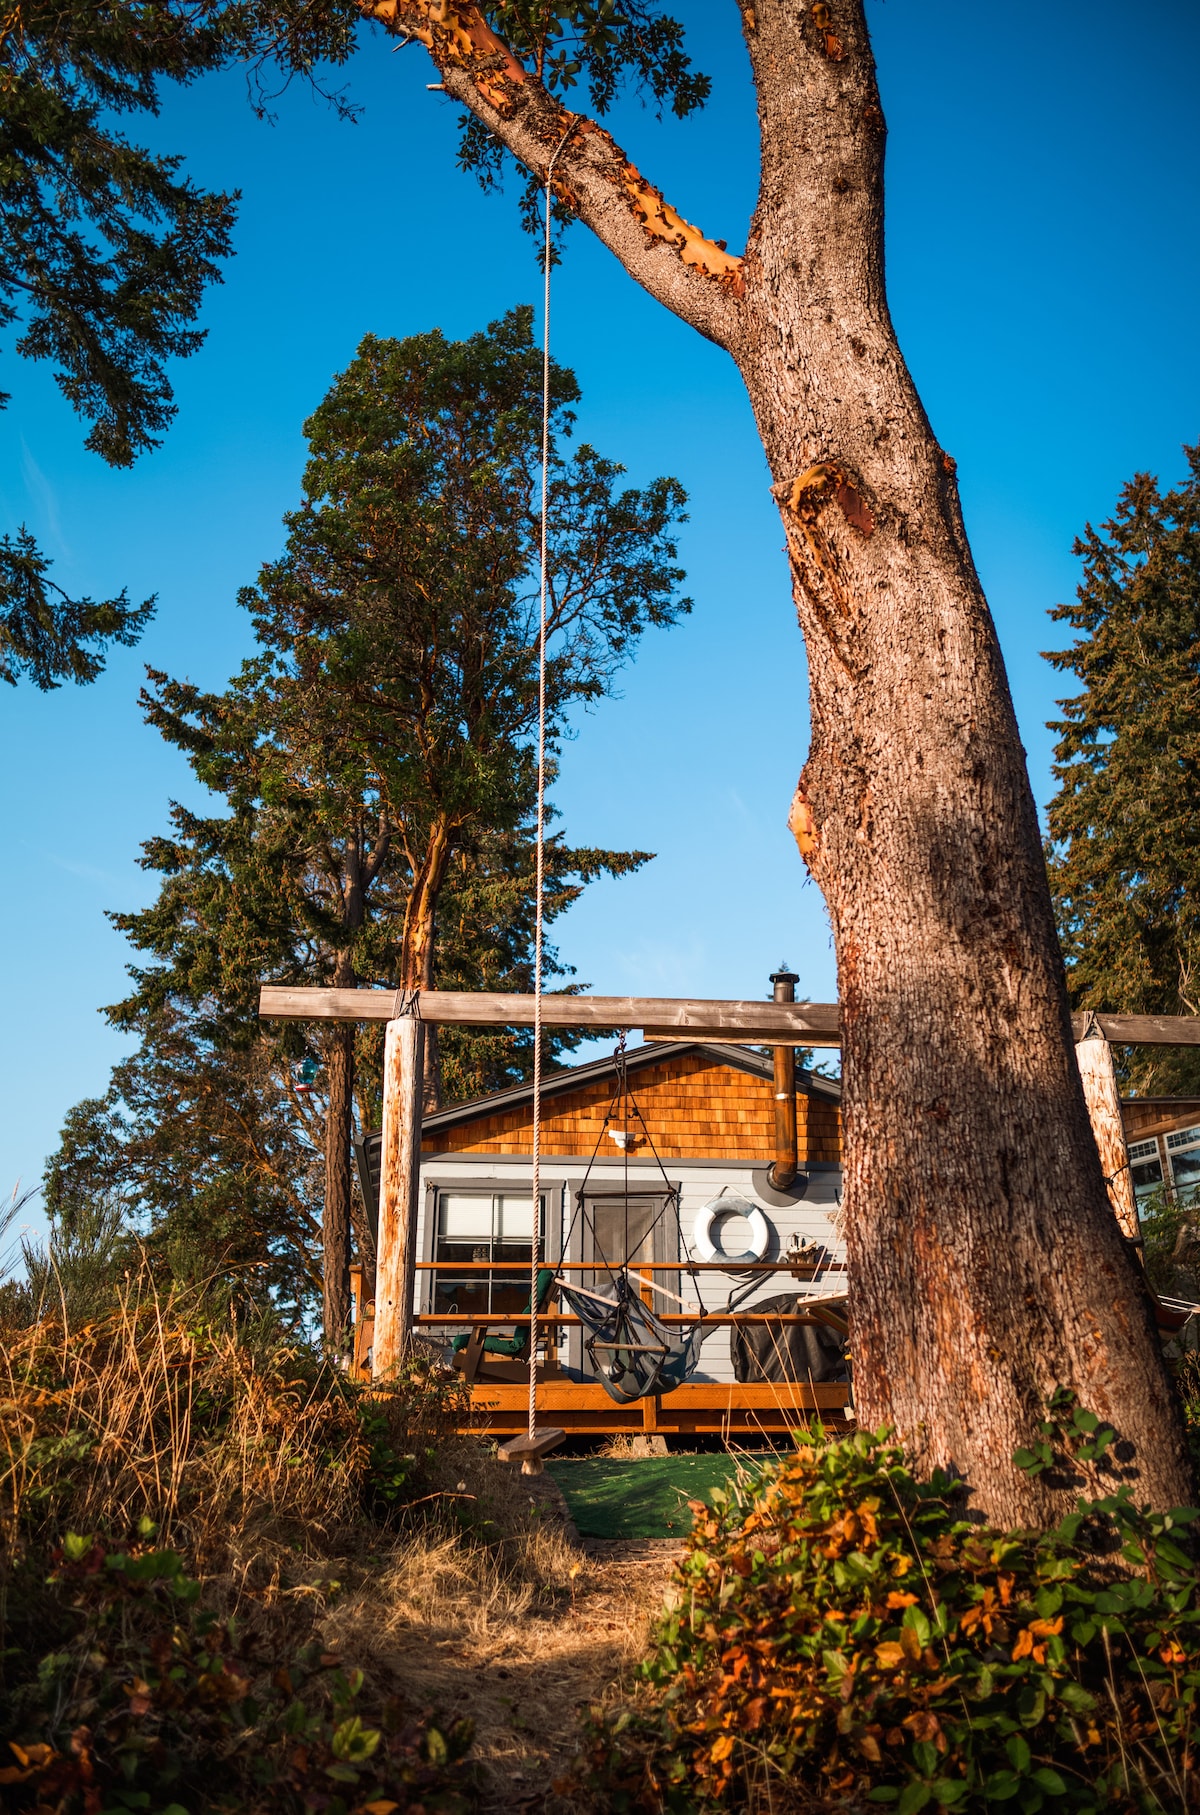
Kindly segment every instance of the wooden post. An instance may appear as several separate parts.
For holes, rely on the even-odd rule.
[[[410,1011],[388,1021],[385,1042],[382,1134],[375,1314],[372,1372],[375,1379],[385,1378],[408,1349],[412,1339],[421,1138],[423,1073],[423,1027],[414,1003]]]
[[[1140,1229],[1121,1111],[1119,1093],[1111,1047],[1094,1016],[1089,1016],[1085,1023],[1084,1032],[1075,1049],[1089,1115],[1108,1189],[1110,1202],[1123,1234],[1132,1241],[1141,1242]]]

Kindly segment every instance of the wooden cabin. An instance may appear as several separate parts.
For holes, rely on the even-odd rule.
[[[1125,1099],[1121,1106],[1135,1196],[1139,1205],[1160,1192],[1174,1197],[1194,1191],[1200,1184],[1200,1099],[1146,1097]]]
[[[638,1268],[646,1300],[663,1321],[722,1311],[732,1291],[754,1284],[734,1323],[716,1323],[704,1340],[698,1369],[677,1390],[622,1407],[598,1383],[579,1321],[552,1312],[539,1367],[539,1406],[545,1420],[573,1432],[778,1432],[819,1410],[839,1416],[850,1396],[846,1381],[746,1379],[745,1351],[736,1350],[736,1330],[763,1327],[762,1302],[787,1298],[787,1314],[803,1312],[802,1299],[826,1300],[844,1292],[844,1248],[836,1220],[842,1190],[839,1082],[804,1070],[796,1071],[796,1175],[786,1190],[773,1189],[767,1172],[778,1157],[773,1059],[743,1046],[653,1042],[624,1054],[623,1073],[616,1056],[550,1074],[542,1081],[540,1252],[563,1276],[602,1286],[608,1267]],[[505,1334],[528,1308],[532,1227],[532,1088],[523,1085],[425,1117],[423,1125],[415,1310],[421,1337],[445,1342],[483,1324]],[[498,1379],[473,1384],[474,1405],[498,1434],[525,1428],[528,1381]],[[708,1251],[713,1257],[694,1275],[685,1265]],[[370,1150],[360,1149],[359,1162],[369,1189]]]

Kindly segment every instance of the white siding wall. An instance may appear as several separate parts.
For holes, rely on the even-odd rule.
[[[723,1190],[758,1204],[766,1219],[772,1240],[764,1259],[781,1260],[794,1232],[809,1242],[827,1244],[834,1258],[844,1260],[844,1247],[830,1219],[840,1199],[841,1173],[835,1166],[809,1167],[806,1195],[785,1209],[769,1205],[755,1193],[752,1167],[667,1160],[663,1163],[669,1181],[681,1187],[682,1252],[696,1252],[693,1232],[699,1211]],[[417,1256],[432,1259],[433,1230],[427,1223],[437,1187],[508,1189],[532,1186],[530,1163],[516,1156],[452,1154],[425,1159]],[[586,1161],[549,1157],[542,1164],[542,1185],[547,1195],[550,1258],[560,1258],[574,1209],[574,1195],[586,1174]],[[788,1273],[762,1276],[762,1284],[739,1308],[751,1311],[756,1300],[792,1292],[823,1297],[845,1289],[845,1274],[826,1274],[814,1283],[793,1281]],[[695,1278],[700,1281],[705,1306],[710,1312],[723,1308],[730,1292],[744,1282],[736,1276],[707,1271],[694,1277],[682,1273],[678,1290],[689,1306],[695,1302]],[[705,1339],[697,1381],[733,1381],[729,1326],[720,1326]],[[642,1192],[662,1188],[662,1176],[652,1163],[630,1161],[629,1186]],[[624,1170],[619,1162],[593,1166],[589,1183],[610,1188],[621,1185]],[[416,1309],[424,1308],[429,1275],[418,1273]],[[580,1259],[578,1225],[567,1258]],[[678,1309],[659,1299],[660,1309]],[[563,1360],[569,1359],[564,1339]]]

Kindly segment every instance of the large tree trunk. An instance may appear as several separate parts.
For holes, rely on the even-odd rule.
[[[847,1214],[857,1398],[863,1423],[896,1427],[918,1466],[961,1470],[982,1513],[1001,1522],[1035,1523],[1063,1512],[1062,1495],[1012,1467],[1011,1452],[1033,1442],[1045,1399],[1058,1385],[1070,1388],[1133,1446],[1137,1497],[1165,1507],[1192,1493],[1181,1423],[1143,1297],[1111,1213],[1081,1091],[1034,807],[998,644],[964,535],[952,460],[936,443],[895,339],[885,296],[882,246],[884,125],[861,0],[800,7],[792,0],[740,0],[761,108],[763,187],[744,260],[686,223],[596,123],[568,114],[499,42],[470,0],[360,0],[366,10],[428,43],[448,94],[468,107],[540,177],[554,154],[555,187],[647,290],[736,358],[749,390],[783,514],[811,677],[812,746],[792,812],[798,843],[829,904],[842,1002]]]
[[[862,1422],[899,1429],[921,1462],[963,1471],[989,1517],[1012,1523],[1056,1514],[1056,1492],[1008,1466],[1054,1387],[1067,1386],[1136,1446],[1137,1495],[1165,1507],[1191,1491],[1181,1428],[1145,1301],[1111,1214],[1080,1085],[1033,800],[997,640],[966,542],[951,459],[936,443],[894,337],[883,290],[882,118],[861,7],[838,7],[836,57],[778,0],[762,0],[751,42],[763,123],[763,193],[744,269],[750,325],[738,353],[781,502],[811,677],[812,744],[792,813],[798,843],[827,900],[836,944],[842,1012],[847,1222],[857,1400]]]
[[[351,1252],[351,1147],[353,1122],[354,1058],[354,1027],[349,1024],[335,1024],[329,1037],[326,1060],[327,1098],[323,1224],[323,1328],[326,1344],[340,1350],[350,1326],[351,1308],[349,1267]]]

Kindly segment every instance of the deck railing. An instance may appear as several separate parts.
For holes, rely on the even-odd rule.
[[[644,1295],[654,1293],[652,1275],[703,1272],[730,1275],[789,1276],[809,1284],[826,1274],[845,1276],[845,1263],[830,1259],[815,1264],[788,1259],[732,1265],[728,1260],[708,1262],[634,1262],[628,1269],[644,1282]],[[803,1314],[757,1313],[752,1309],[730,1313],[701,1313],[699,1305],[695,1311],[666,1312],[655,1308],[656,1319],[666,1327],[693,1326],[701,1314],[706,1325],[716,1327],[750,1325],[810,1325],[816,1320]],[[414,1318],[415,1325],[433,1329],[528,1325],[533,1319],[528,1311],[495,1310],[488,1312],[451,1311],[447,1312],[420,1311]],[[500,1276],[506,1285],[524,1285],[529,1273],[520,1271],[523,1263],[508,1261],[463,1261],[430,1260],[415,1263],[417,1272],[460,1276],[470,1274]],[[580,1327],[581,1321],[576,1315],[550,1310],[557,1295],[553,1291],[547,1308],[538,1314],[538,1323],[549,1336],[562,1329]],[[603,1277],[614,1270],[597,1261],[546,1262],[560,1275],[576,1273]]]

